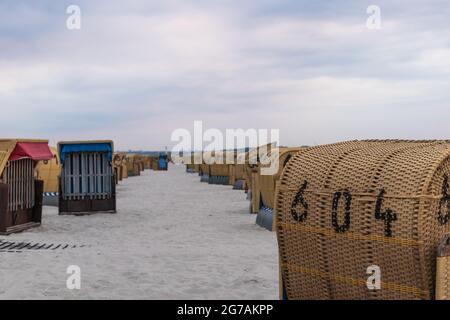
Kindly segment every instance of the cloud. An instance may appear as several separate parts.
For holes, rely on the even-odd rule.
[[[82,30],[69,32],[65,27],[67,1],[5,1],[0,3],[0,105],[9,115],[0,119],[0,135],[48,137],[54,143],[60,139],[101,138],[115,138],[117,148],[160,149],[170,144],[170,133],[178,127],[192,128],[193,120],[205,120],[205,127],[226,128],[280,128],[282,144],[295,145],[330,142],[345,139],[380,137],[446,138],[446,130],[437,128],[435,123],[450,115],[448,107],[450,36],[449,8],[444,1],[430,1],[425,4],[419,1],[378,1],[382,11],[382,30],[376,31],[366,29],[366,7],[372,3],[361,1],[312,1],[265,0],[254,2],[230,1],[128,1],[125,7],[121,1],[76,1],[82,10]]]

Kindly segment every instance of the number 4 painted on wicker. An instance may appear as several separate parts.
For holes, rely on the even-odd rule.
[[[348,231],[350,227],[351,217],[350,218],[351,213],[352,197],[351,193],[347,189],[342,192],[336,192],[333,199],[332,208],[332,225],[337,233],[344,233]],[[345,204],[344,223],[341,225],[339,225],[338,220],[338,207],[341,196],[344,196],[345,200]]]
[[[377,200],[375,208],[375,218],[378,220],[383,220],[385,226],[384,233],[386,237],[392,237],[392,222],[397,220],[397,215],[392,210],[388,208],[385,212],[381,212],[381,210],[384,200],[385,191],[386,190],[382,189],[379,194],[377,198]]]

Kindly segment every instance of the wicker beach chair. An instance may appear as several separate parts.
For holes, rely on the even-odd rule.
[[[8,140],[0,140],[0,234],[5,235],[26,230],[40,225],[42,218],[42,206],[44,187],[44,182],[36,178],[36,165],[41,161],[49,161],[53,159],[53,155],[48,146],[48,140],[6,139]]]
[[[354,141],[314,147],[293,156],[284,170],[277,189],[276,204],[276,224],[279,247],[281,291],[286,299],[437,299],[448,298],[449,280],[448,235],[450,231],[450,144],[446,141],[433,141],[370,140],[366,141]],[[380,286],[375,288],[368,285],[368,271],[379,269]]]

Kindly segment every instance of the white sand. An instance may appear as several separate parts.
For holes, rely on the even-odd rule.
[[[184,173],[184,167],[173,167],[167,172],[144,171],[143,176],[126,179],[118,187],[118,211],[117,215],[101,214],[80,217],[70,216],[58,216],[57,208],[45,207],[42,227],[18,234],[0,238],[7,241],[86,245],[82,248],[68,248],[64,250],[26,250],[18,253],[0,252],[0,299],[259,299],[278,299],[278,264],[276,238],[274,234],[255,225],[255,216],[248,214],[249,203],[243,191],[235,191],[225,186],[216,186],[200,183],[198,175]],[[66,270],[69,265],[78,265],[81,269],[81,290],[69,290],[66,286]]]

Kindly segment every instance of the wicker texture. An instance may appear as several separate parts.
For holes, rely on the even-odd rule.
[[[446,179],[450,174],[450,145],[444,141],[375,141],[354,141],[311,148],[294,156],[284,170],[278,187],[276,220],[280,257],[280,265],[284,286],[289,299],[431,299],[435,297],[436,262],[437,248],[444,235],[449,232],[449,200],[445,194],[448,187]],[[381,290],[371,290],[367,288],[367,267],[377,265],[381,270]]]
[[[234,167],[234,179],[237,180],[243,180],[245,177],[245,165],[243,164],[235,164]]]
[[[229,166],[229,184],[231,185],[235,185],[235,184],[240,182],[243,189],[244,187],[245,189],[245,165],[243,164],[238,164],[237,162],[234,164]]]
[[[121,170],[120,170],[122,175],[122,179],[126,179],[128,178],[128,174],[127,165],[125,163],[121,166]]]
[[[210,169],[210,165],[204,163],[200,165],[199,166],[199,172],[202,176],[203,175],[209,176]]]
[[[210,175],[213,176],[228,177],[229,175],[229,165],[225,164],[214,164],[210,165]]]
[[[260,161],[259,156],[260,158],[260,153],[264,152],[268,153],[271,149],[275,147],[275,144],[267,144],[267,145],[252,149],[245,154],[245,158],[244,175],[248,189],[251,190],[253,189],[253,185],[258,183],[258,174]],[[251,213],[256,213],[259,211],[260,195],[258,192],[253,196],[253,191],[251,191],[252,197]]]
[[[450,300],[450,236],[448,235],[444,237],[444,238],[438,248],[438,254],[436,268],[436,300]]]
[[[144,158],[142,155],[138,154],[127,154],[126,157],[126,161],[127,169],[129,173],[134,173],[135,175],[139,175],[142,170],[143,172],[144,168]]]
[[[437,267],[436,290],[436,300],[450,300],[450,290],[449,285],[450,281],[450,259],[449,255],[444,257],[437,257]]]
[[[208,151],[203,153],[203,164],[198,166],[198,171],[202,175],[215,178],[208,182],[215,184],[222,184],[224,183],[229,184],[234,181],[231,177],[234,171],[232,167],[235,161],[236,157],[236,153],[233,151]],[[190,168],[188,165],[188,169]]]
[[[61,172],[60,162],[58,153],[57,148],[53,147],[49,147],[51,151],[54,156],[54,158],[45,162],[43,161],[38,162],[36,169],[37,175],[37,179],[44,181],[44,192],[53,192],[55,193],[59,191],[59,180],[58,178]]]

